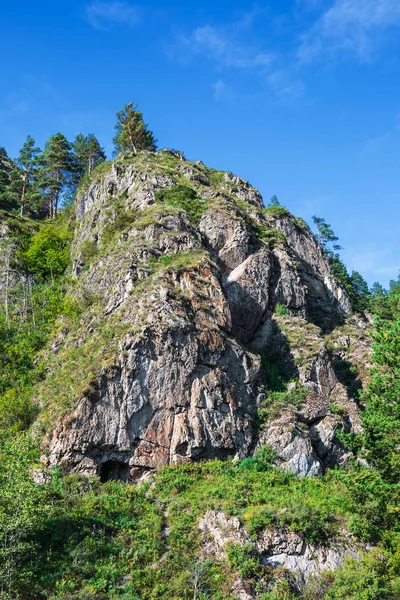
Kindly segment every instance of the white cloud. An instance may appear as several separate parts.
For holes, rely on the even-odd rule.
[[[319,18],[317,22],[303,38],[298,55],[301,60],[306,61],[328,53],[346,51],[353,53],[362,61],[371,60],[374,52],[384,40],[384,35],[391,28],[400,26],[400,0],[335,0],[332,6]]]
[[[360,156],[363,157],[373,154],[378,151],[388,142],[391,137],[392,133],[391,131],[387,131],[386,133],[380,136],[367,140],[361,150]]]
[[[222,80],[218,79],[212,86],[213,91],[215,100],[222,102],[231,102],[234,100],[235,96],[230,86]]]
[[[303,96],[305,91],[304,84],[289,71],[285,70],[278,70],[273,72],[268,76],[267,80],[275,95],[277,97],[285,104],[291,104],[297,101]]]
[[[304,93],[304,86],[298,78],[291,67],[283,68],[277,64],[280,59],[276,54],[244,42],[241,30],[239,25],[234,24],[224,28],[219,28],[208,25],[196,28],[188,35],[179,37],[175,55],[179,60],[186,62],[192,58],[199,57],[207,59],[218,72],[238,71],[253,74],[258,78],[261,85],[266,85],[271,93],[280,103],[291,104],[301,98]],[[214,98],[219,101],[223,100],[228,101],[234,98],[235,94],[231,87],[221,78],[213,84]]]
[[[274,58],[272,54],[255,50],[241,43],[236,39],[220,29],[208,25],[196,28],[189,36],[181,36],[179,39],[180,50],[184,50],[193,55],[203,56],[216,64],[219,68],[226,69],[237,69],[241,70],[254,69],[259,71],[264,70],[269,67]]]
[[[115,26],[128,26],[130,27],[139,25],[141,21],[140,7],[124,2],[93,2],[86,6],[86,18],[90,25],[96,29],[103,30],[108,30]]]

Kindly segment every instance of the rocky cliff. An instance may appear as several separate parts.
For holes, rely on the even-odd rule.
[[[298,474],[314,475],[330,466],[345,463],[350,454],[338,439],[338,431],[359,432],[358,408],[353,396],[363,377],[356,365],[365,365],[368,352],[367,323],[352,314],[349,298],[331,274],[329,264],[306,224],[281,207],[264,208],[262,197],[249,183],[234,175],[209,169],[200,162],[187,162],[182,155],[167,151],[120,156],[116,161],[99,166],[78,195],[76,228],[73,245],[73,278],[70,294],[83,308],[75,326],[61,324],[47,356],[47,375],[37,394],[46,431],[44,460],[51,466],[60,465],[67,471],[99,474],[103,480],[115,477],[128,480],[160,466],[217,457],[246,457],[265,444],[274,449],[276,462]]]

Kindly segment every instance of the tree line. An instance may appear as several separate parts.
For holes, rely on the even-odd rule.
[[[98,164],[106,159],[105,153],[98,140],[93,133],[86,136],[80,133],[71,144],[62,133],[56,133],[49,138],[43,151],[36,146],[34,138],[28,135],[11,168],[6,175],[7,179],[3,184],[3,189],[0,193],[0,207],[10,211],[19,210],[20,216],[30,216],[36,218],[47,217],[54,218],[58,211],[62,200],[66,200],[69,194],[72,195],[84,173],[89,172]],[[6,151],[1,149],[2,156],[6,156]]]
[[[0,146],[0,208],[12,212],[19,212],[20,216],[28,216],[34,218],[54,218],[57,214],[61,204],[72,198],[84,175],[90,174],[97,165],[106,160],[106,154],[99,141],[93,133],[86,135],[79,133],[71,143],[64,134],[58,132],[50,137],[42,150],[37,146],[33,137],[28,135],[15,161],[9,158],[5,149]],[[138,106],[130,102],[121,110],[117,112],[117,121],[115,125],[114,150],[115,155],[122,151],[130,151],[134,153],[145,149],[155,151],[157,147],[154,135],[149,129]]]

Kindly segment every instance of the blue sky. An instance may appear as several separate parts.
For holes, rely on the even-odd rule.
[[[13,158],[29,132],[42,147],[49,136],[60,130],[71,139],[79,132],[95,133],[111,156],[115,112],[131,99],[138,103],[161,145],[182,149],[190,159],[200,159],[210,166],[235,172],[259,188],[266,202],[273,193],[293,212],[310,223],[312,214],[325,217],[339,237],[344,249],[342,255],[349,269],[360,270],[371,285],[377,279],[385,285],[400,271],[399,221],[400,137],[400,0],[334,0],[206,1],[194,3],[182,0],[148,1],[141,4],[127,1],[22,0],[2,6],[0,25],[2,60],[0,84],[0,142]]]

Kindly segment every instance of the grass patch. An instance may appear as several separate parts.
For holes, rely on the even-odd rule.
[[[183,185],[177,185],[170,188],[158,190],[155,195],[155,200],[158,203],[185,211],[188,216],[190,221],[195,225],[199,222],[202,215],[207,209],[209,205],[209,200],[199,197],[193,188]]]
[[[282,206],[278,206],[273,205],[265,207],[262,211],[261,211],[263,215],[270,215],[274,217],[283,217],[287,216],[292,217],[292,215],[289,210]]]

